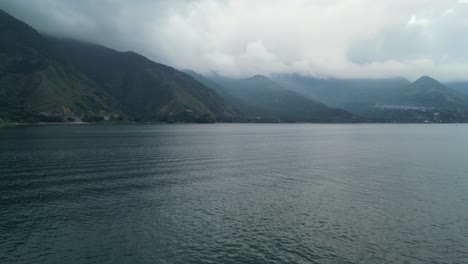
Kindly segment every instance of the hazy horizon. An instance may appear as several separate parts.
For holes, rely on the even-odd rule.
[[[30,1],[1,1],[0,8],[28,24],[43,33],[61,37],[67,37],[103,45],[122,51],[135,51],[155,61],[181,69],[189,69],[204,74],[214,74],[230,77],[247,77],[259,74],[267,75],[289,73],[326,78],[384,78],[403,77],[413,81],[424,74],[444,82],[468,80],[468,52],[464,47],[468,41],[468,0],[435,1],[425,0],[411,1],[360,1],[344,0],[322,1],[272,1],[194,0],[164,1],[72,1],[66,0]]]

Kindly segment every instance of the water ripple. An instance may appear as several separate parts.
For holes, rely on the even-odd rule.
[[[468,193],[467,165],[468,143],[465,126],[333,125],[232,125],[103,126],[52,126],[0,130],[0,252],[0,263],[464,263],[468,258]]]

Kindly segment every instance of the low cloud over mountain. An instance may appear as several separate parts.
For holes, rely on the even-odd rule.
[[[258,74],[287,73],[294,72],[311,76],[349,78],[368,77],[372,78],[401,76],[413,80],[425,73],[443,81],[465,80],[468,70],[468,51],[464,48],[468,42],[468,2],[463,0],[417,0],[413,1],[399,0],[364,0],[360,1],[346,0],[323,0],[318,1],[296,0],[289,1],[271,0],[248,1],[244,0],[185,0],[163,1],[144,0],[138,1],[49,0],[45,1],[16,0],[0,2],[0,7],[44,33],[95,42],[121,50],[133,50],[158,61],[183,69],[189,68],[205,74],[212,73],[234,77],[242,77]]]

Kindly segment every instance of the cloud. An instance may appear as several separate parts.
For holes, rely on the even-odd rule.
[[[409,20],[408,25],[426,25],[430,24],[430,20],[428,19],[423,18],[419,18],[415,15],[412,15],[410,21]]]
[[[467,79],[468,65],[468,8],[465,0],[313,0],[255,0],[175,0],[167,1],[141,0],[137,1],[123,0],[16,0],[0,2],[0,7],[45,33],[87,40],[122,50],[134,50],[154,60],[183,69],[191,69],[204,73],[215,73],[231,76],[244,76],[285,72],[295,72],[306,75],[354,78],[368,77],[372,78],[402,76],[414,79],[426,73],[442,80]]]

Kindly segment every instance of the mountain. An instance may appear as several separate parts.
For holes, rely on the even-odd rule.
[[[458,82],[453,82],[445,83],[444,85],[456,91],[465,95],[466,96],[468,96],[468,81],[462,82],[464,81],[460,81]]]
[[[405,94],[406,96],[405,100],[407,104],[414,106],[429,107],[441,109],[468,109],[468,97],[458,92],[443,85],[432,77],[424,76],[409,85],[408,89]]]
[[[333,107],[337,107],[379,122],[466,122],[468,118],[468,100],[466,96],[441,84],[432,78],[424,76],[412,83],[403,78],[373,79],[322,79],[291,74],[292,75],[276,75],[272,77],[284,87],[288,88],[312,99],[321,101]]]
[[[207,87],[190,76],[171,67],[154,62],[138,54],[131,52],[121,52],[102,46],[66,39],[50,38],[50,41],[64,63],[68,64],[86,75],[95,82],[99,84],[98,89],[111,95],[118,101],[120,107],[137,121],[196,121],[200,122],[221,121],[228,121],[236,114],[225,103],[223,98],[215,91]]]
[[[113,119],[128,119],[138,121],[176,121],[199,122],[228,121],[237,114],[225,104],[224,99],[216,92],[197,81],[190,76],[171,67],[156,63],[138,54],[131,52],[120,52],[102,46],[71,40],[43,36],[26,24],[1,11],[0,18],[0,119],[5,120],[28,122],[43,121],[95,121]]]
[[[123,116],[122,112],[115,106],[115,101],[106,94],[96,91],[96,84],[82,74],[59,62],[47,40],[31,27],[0,10],[0,119],[20,121],[61,121],[65,118],[69,120],[84,119],[98,115],[108,118]]]
[[[241,122],[252,121],[252,113],[257,113],[261,111],[258,107],[246,103],[239,98],[231,94],[229,90],[223,86],[213,80],[206,77],[191,70],[185,70],[184,72],[188,74],[201,83],[217,92],[222,96],[229,107],[239,115],[234,120]],[[251,116],[249,119],[249,115]]]
[[[228,107],[233,111],[239,115],[241,111],[242,108],[245,107],[240,99],[234,96],[224,87],[212,80],[194,71],[190,70],[184,70],[183,72],[189,75],[199,82],[215,91],[224,98],[225,101]],[[243,118],[240,115],[239,118]]]
[[[213,76],[208,78],[191,71],[182,72],[168,66],[154,62],[134,52],[120,52],[106,47],[74,40],[43,36],[31,27],[0,10],[0,120],[26,122],[61,122],[115,120],[182,122],[337,122],[366,121],[354,115],[365,116],[373,121],[392,122],[468,122],[468,101],[467,96],[446,86],[425,75],[413,83],[403,78],[342,80],[336,79],[321,79],[296,75],[275,75],[271,78],[259,75],[243,79],[236,79]]]
[[[273,79],[284,87],[297,92],[309,98],[320,101],[330,106],[335,107],[342,108],[349,111],[356,112],[360,112],[360,109],[379,104],[398,104],[400,100],[400,96],[411,82],[403,78],[371,79],[321,79],[312,77],[302,76],[294,74],[283,74],[281,75],[274,75]]]
[[[259,120],[265,120],[287,122],[351,122],[355,117],[351,114],[343,110],[330,108],[323,104],[307,98],[295,92],[284,88],[266,76],[257,75],[252,77],[244,79],[235,79],[216,76],[212,77],[215,83],[219,84],[232,96],[239,99],[242,104],[237,104],[243,114],[251,118],[255,118]]]

